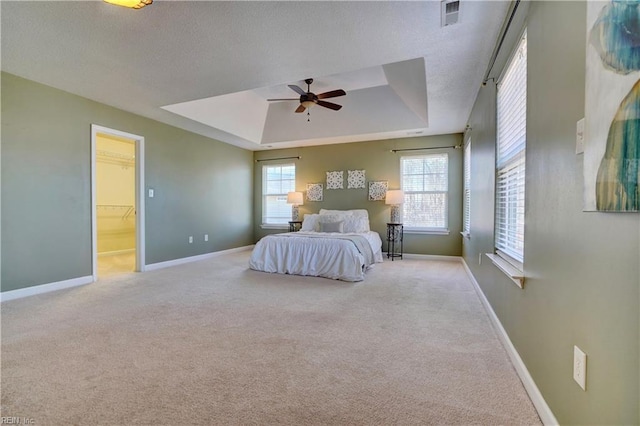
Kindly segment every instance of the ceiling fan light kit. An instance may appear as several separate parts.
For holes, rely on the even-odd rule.
[[[309,78],[304,80],[307,85],[307,91],[305,91],[297,85],[289,85],[287,86],[300,95],[300,98],[267,99],[267,101],[287,101],[296,100],[301,103],[295,111],[297,113],[301,113],[307,110],[307,115],[310,115],[308,110],[314,105],[319,105],[329,109],[337,111],[340,110],[343,106],[330,102],[321,100],[331,98],[347,95],[345,91],[341,89],[325,92],[317,95],[310,91],[310,85],[313,83],[313,79]]]

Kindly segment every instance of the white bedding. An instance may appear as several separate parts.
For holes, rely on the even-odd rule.
[[[366,261],[366,256],[362,254],[353,242],[343,238],[344,236],[355,235],[363,236],[371,247],[373,254],[373,262],[382,262],[382,242],[378,233],[371,231],[363,233],[325,233],[300,231],[300,232],[270,235],[261,239],[253,250],[249,263],[251,269],[265,272],[313,276],[317,276],[346,281],[360,281],[364,279],[365,271],[373,265]]]

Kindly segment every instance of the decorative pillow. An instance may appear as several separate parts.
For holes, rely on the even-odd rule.
[[[364,233],[370,231],[369,222],[367,218],[351,216],[346,216],[344,219],[344,233]]]
[[[301,231],[317,231],[318,226],[318,222],[320,217],[318,214],[305,214],[301,228]]]
[[[363,209],[353,209],[348,211],[352,213],[351,214],[352,216],[364,218],[369,218],[368,211],[369,210]]]
[[[350,216],[354,216],[368,218],[368,210],[364,209],[339,210],[331,210],[321,209],[319,213],[321,215],[333,215]]]
[[[319,213],[321,215],[343,215],[350,216],[352,215],[351,211],[347,210],[333,210],[321,209]]]
[[[318,223],[326,223],[342,221],[349,216],[341,214],[324,214],[322,215],[318,215]]]
[[[320,232],[327,233],[335,232],[340,233],[344,233],[343,228],[344,222],[342,221],[338,221],[340,222],[320,222]]]

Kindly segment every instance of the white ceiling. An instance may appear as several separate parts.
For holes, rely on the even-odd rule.
[[[1,1],[1,26],[2,70],[122,109],[251,150],[462,132],[479,88],[510,1],[461,0],[460,23],[446,27],[440,26],[440,1],[410,2],[314,2],[261,2],[157,1],[140,11],[121,8],[98,1],[80,2],[15,2]],[[342,88],[348,95],[328,100],[344,106],[339,112],[316,106],[307,114],[294,114],[297,101],[267,102],[268,98],[297,98],[297,94],[286,86],[293,83],[305,89],[304,78],[315,78],[310,90],[316,93]]]

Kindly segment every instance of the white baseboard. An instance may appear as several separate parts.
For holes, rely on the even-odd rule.
[[[223,255],[252,249],[256,245],[247,245],[249,246],[244,246],[205,254],[182,258],[151,264],[145,265],[145,271],[150,271],[170,267],[201,260],[209,259]]]
[[[461,258],[462,263],[481,301],[497,333],[500,340],[509,356],[511,361],[531,400],[536,410],[544,425],[558,425],[558,422],[550,408],[547,404],[512,342],[479,285],[465,261],[464,258]]]
[[[422,260],[450,261],[455,262],[459,262],[463,259],[459,256],[434,255],[413,254],[409,253],[403,254],[403,258],[409,259]]]
[[[85,276],[57,282],[33,286],[24,288],[2,292],[0,294],[0,302],[3,302],[39,294],[42,294],[54,291],[93,283],[94,281],[93,276]]]

